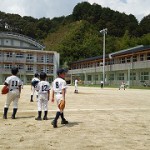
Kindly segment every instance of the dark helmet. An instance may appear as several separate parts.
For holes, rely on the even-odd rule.
[[[40,75],[40,79],[44,79],[43,80],[47,77],[47,75],[45,72],[41,72]]]
[[[58,76],[63,73],[66,73],[68,71],[66,70],[61,68],[57,70],[57,74]]]
[[[39,77],[39,74],[37,73],[34,74],[35,77]]]
[[[20,70],[16,67],[12,67],[11,72],[13,75],[16,75],[19,71]]]

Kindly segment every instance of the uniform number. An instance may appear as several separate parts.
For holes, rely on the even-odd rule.
[[[59,88],[59,83],[58,82],[54,83],[56,84],[56,88]]]
[[[12,81],[12,86],[18,86],[18,82],[16,81]]]
[[[49,87],[47,85],[43,85],[42,87],[42,91],[47,91],[47,87]]]

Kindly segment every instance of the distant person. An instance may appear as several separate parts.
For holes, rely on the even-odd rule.
[[[21,91],[21,85],[22,83],[19,77],[17,77],[17,73],[19,72],[18,68],[14,67],[11,70],[12,75],[6,78],[5,83],[4,81],[4,85],[8,86],[9,90],[9,92],[7,94],[7,98],[5,103],[4,110],[3,119],[7,119],[7,115],[8,109],[11,103],[12,101],[13,103],[13,112],[11,118],[14,119],[15,119],[15,116],[17,112],[18,106],[18,101],[20,97]]]
[[[35,89],[36,86],[40,80],[39,79],[39,74],[37,73],[35,73],[34,76],[31,81],[31,97],[30,102],[33,102],[34,92],[36,95],[36,100],[38,97],[38,93]]]
[[[100,86],[101,84],[101,88],[103,88],[104,84],[104,83],[101,79]]]
[[[78,93],[78,79],[75,79],[75,89],[74,93]]]
[[[41,72],[40,75],[40,81],[35,88],[37,90],[38,94],[38,101],[37,99],[38,103],[38,117],[34,119],[37,120],[42,120],[41,116],[42,112],[42,108],[43,106],[44,114],[43,120],[48,120],[47,116],[48,112],[48,103],[50,95],[50,85],[48,81],[46,81],[46,78],[47,76],[45,72]]]
[[[125,91],[125,83],[126,82],[122,81],[120,86],[119,89],[120,91],[120,89],[124,89]]]

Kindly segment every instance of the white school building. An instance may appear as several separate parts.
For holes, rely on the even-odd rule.
[[[128,49],[120,50],[120,51],[108,54],[105,59],[105,84],[109,85],[113,85],[117,86],[123,81],[129,86],[143,86],[144,84],[149,85],[150,85],[150,45],[142,45]],[[69,71],[71,83],[73,83],[75,78],[78,77],[85,84],[100,84],[100,81],[103,80],[103,56],[95,56],[97,57],[93,57],[78,61],[72,63]]]
[[[54,51],[46,51],[44,46],[35,40],[29,37],[20,34],[9,32],[0,32],[0,84],[3,84],[7,76],[11,75],[11,70],[12,66],[15,66],[19,68],[19,76],[24,83],[26,84],[30,84],[31,80],[35,73],[39,73],[43,71],[47,73],[48,77],[48,81],[52,81],[56,76],[56,72],[58,68],[59,64],[59,53],[58,53]]]

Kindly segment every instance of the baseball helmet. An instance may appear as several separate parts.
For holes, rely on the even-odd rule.
[[[66,73],[68,71],[65,69],[61,68],[57,70],[57,75],[59,75],[63,73]]]

